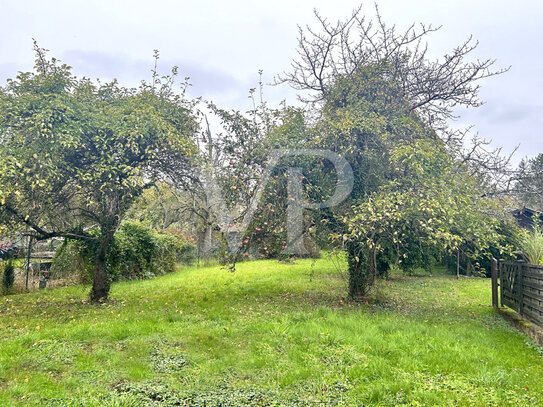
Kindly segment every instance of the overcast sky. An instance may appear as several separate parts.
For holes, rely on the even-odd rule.
[[[321,0],[231,1],[108,1],[49,0],[45,1],[0,0],[0,83],[22,71],[31,70],[33,63],[32,38],[36,38],[41,46],[50,50],[52,55],[72,66],[76,74],[105,79],[117,78],[123,85],[136,85],[142,79],[150,77],[153,49],[161,50],[160,69],[165,72],[173,65],[179,65],[182,76],[191,76],[191,94],[211,99],[223,106],[243,110],[249,108],[247,97],[249,88],[256,87],[259,69],[264,70],[264,79],[269,82],[277,74],[288,69],[295,52],[297,37],[297,25],[314,24],[313,8],[333,20],[347,16],[361,1],[340,0],[328,1]],[[441,30],[428,38],[431,53],[435,56],[444,54],[472,34],[481,42],[475,56],[482,59],[497,58],[497,67],[511,66],[509,73],[483,81],[481,95],[486,102],[483,107],[459,111],[462,116],[457,126],[472,123],[479,134],[510,153],[517,144],[521,144],[515,160],[543,152],[542,124],[543,58],[543,3],[536,0],[513,1],[489,0],[378,0],[384,21],[404,28],[414,21],[444,26]],[[285,86],[266,89],[266,97],[274,102],[285,98],[294,103],[294,93]],[[373,16],[373,2],[364,2],[364,10]]]

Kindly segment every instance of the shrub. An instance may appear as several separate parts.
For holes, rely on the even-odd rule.
[[[164,232],[156,232],[137,222],[130,221],[123,223],[116,235],[107,259],[110,274],[114,280],[121,279],[128,279],[149,278],[174,271],[176,263],[183,261],[190,262],[190,253],[195,250],[193,245],[181,235]]]
[[[161,233],[177,237],[178,241],[182,243],[178,251],[178,255],[177,262],[184,264],[192,264],[196,261],[197,253],[197,249],[194,241],[190,238],[180,229],[173,228],[169,228]]]
[[[180,233],[160,232],[155,231],[138,222],[126,221],[121,226],[115,235],[113,242],[108,253],[107,264],[112,281],[127,279],[141,279],[150,278],[174,271],[177,263],[181,262],[186,264],[191,263],[194,258],[195,248],[193,244]],[[81,272],[83,280],[92,275],[93,265],[92,251],[84,242],[67,241],[57,251],[52,268],[52,275],[77,271]]]
[[[543,232],[539,226],[535,225],[531,231],[522,231],[519,241],[521,253],[530,264],[539,265],[543,265]]]
[[[10,292],[14,284],[15,278],[14,268],[11,257],[6,263],[4,266],[3,275],[3,279],[2,281],[5,292],[8,293]]]
[[[56,251],[55,257],[51,266],[50,274],[50,278],[60,278],[69,276],[78,273],[82,282],[90,283],[93,269],[91,251],[84,241],[65,240],[61,246]]]

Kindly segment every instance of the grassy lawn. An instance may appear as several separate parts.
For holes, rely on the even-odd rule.
[[[310,259],[289,264],[266,261],[242,263],[234,275],[217,267],[184,269],[158,279],[114,284],[111,302],[101,306],[87,304],[88,287],[76,286],[23,295],[0,297],[0,406],[317,406],[432,406],[539,406],[543,405],[543,362],[540,349],[501,319],[490,307],[490,281],[481,279],[459,280],[439,272],[431,276],[410,277],[396,273],[387,281],[381,281],[368,304],[356,305],[344,302],[345,282],[328,260],[320,259],[312,266]]]

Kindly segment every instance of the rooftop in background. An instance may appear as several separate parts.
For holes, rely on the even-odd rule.
[[[513,217],[515,217],[520,227],[527,229],[532,229],[534,224],[534,217],[539,217],[539,225],[543,227],[543,212],[534,209],[523,207],[524,208],[514,210],[510,212]]]

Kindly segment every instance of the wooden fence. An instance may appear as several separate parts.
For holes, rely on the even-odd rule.
[[[506,306],[516,311],[521,315],[534,323],[543,327],[543,266],[538,266],[532,265],[522,262],[506,262],[500,259],[499,264],[499,273],[501,306]]]

